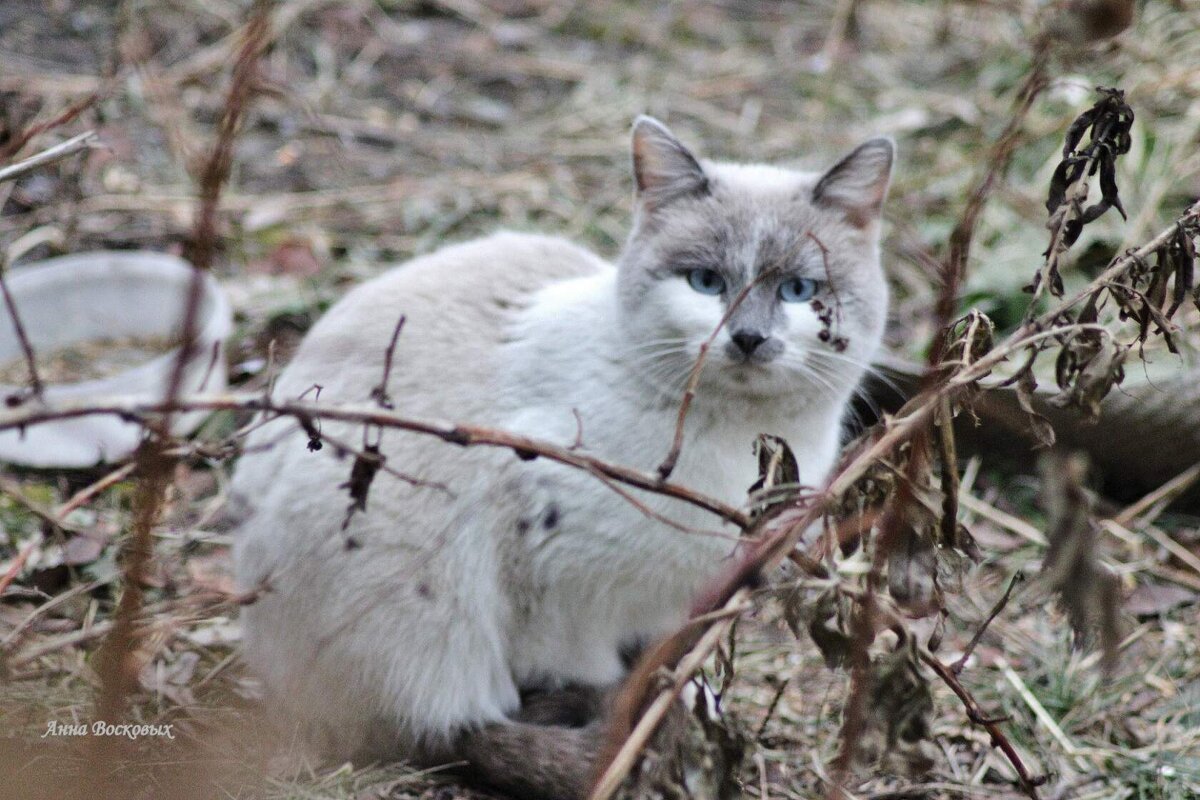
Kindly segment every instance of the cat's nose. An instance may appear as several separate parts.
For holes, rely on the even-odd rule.
[[[768,337],[764,336],[756,331],[746,330],[740,330],[735,332],[730,336],[736,345],[745,355],[751,355]]]

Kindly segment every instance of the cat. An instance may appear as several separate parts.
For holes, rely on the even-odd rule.
[[[273,387],[276,398],[295,398],[320,385],[319,403],[367,402],[383,373],[384,354],[400,314],[405,316],[386,390],[398,414],[475,423],[537,437],[642,470],[654,470],[670,449],[685,383],[703,345],[717,330],[696,387],[673,480],[732,505],[742,504],[757,472],[752,446],[760,432],[784,437],[795,450],[803,483],[820,485],[834,461],[848,400],[882,339],[888,297],[879,257],[880,218],[895,155],[891,139],[872,138],[821,174],[698,160],[660,121],[639,116],[631,133],[636,208],[631,233],[616,266],[563,239],[505,231],[419,257],[353,289],[315,325]],[[276,420],[250,434],[232,489],[251,509],[234,540],[239,588],[268,588],[243,614],[245,657],[312,747],[328,758],[466,760],[479,779],[522,797],[571,800],[586,794],[597,733],[592,699],[565,715],[537,707],[557,690],[583,698],[621,683],[630,652],[681,625],[696,591],[728,564],[737,531],[707,511],[657,494],[628,489],[624,497],[589,472],[491,447],[460,447],[413,433],[375,430],[388,466],[444,487],[420,486],[380,473],[363,510],[350,514],[346,486],[352,460],[331,444],[313,453],[295,422]],[[323,420],[320,432],[342,443],[362,443],[362,427]]]

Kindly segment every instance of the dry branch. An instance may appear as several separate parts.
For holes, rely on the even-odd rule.
[[[663,481],[667,480],[674,470],[682,451],[685,423],[693,400],[710,350],[717,337],[751,291],[770,276],[776,273],[776,269],[764,269],[753,280],[743,287],[730,303],[710,335],[700,346],[698,356],[689,373],[684,393],[680,402],[671,446],[667,455],[656,470]]]
[[[34,124],[0,148],[0,159],[6,159],[15,155],[36,136],[71,122],[96,103],[104,89],[87,96],[73,103],[56,116],[43,122]]]
[[[741,510],[679,484],[661,481],[656,474],[641,471],[598,458],[552,443],[492,428],[432,420],[414,419],[379,408],[376,403],[335,405],[298,401],[275,401],[257,394],[181,396],[171,402],[134,397],[117,397],[29,405],[0,411],[0,431],[51,421],[105,413],[148,426],[160,415],[192,411],[241,410],[309,420],[328,419],[407,431],[433,436],[455,445],[508,448],[522,457],[538,456],[581,469],[595,471],[608,478],[645,491],[674,498],[703,509],[743,529],[750,528],[750,519]]]
[[[0,168],[0,182],[15,180],[40,167],[70,156],[83,150],[97,146],[98,138],[94,131],[87,131],[82,133],[19,162]]]
[[[36,357],[7,281],[7,259],[4,253],[0,251],[0,290],[25,362],[29,377],[29,391],[34,397],[41,398],[44,390],[44,386],[37,368]],[[3,399],[6,405],[16,405],[24,401],[21,393],[15,393]]]

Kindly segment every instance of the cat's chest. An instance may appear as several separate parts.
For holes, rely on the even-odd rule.
[[[520,469],[519,490],[526,498],[528,519],[552,519],[559,523],[552,536],[566,531],[604,540],[620,538],[624,529],[641,532],[678,526],[712,531],[726,527],[717,516],[695,504],[597,476],[594,470],[578,469],[541,459]],[[653,482],[672,449],[679,414],[676,409],[627,408],[611,398],[596,406],[535,404],[509,417],[505,426],[538,439],[559,443],[601,463],[631,468]],[[718,415],[700,413],[687,417],[682,446],[668,481],[735,508],[742,506],[759,473],[753,444],[760,433],[788,434],[797,447],[802,473],[812,475],[814,480],[823,477],[830,454],[819,442],[800,441],[802,431],[783,431],[783,423],[743,420],[733,413]]]

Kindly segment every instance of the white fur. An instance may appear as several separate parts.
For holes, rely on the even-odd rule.
[[[235,541],[238,581],[245,591],[267,582],[272,589],[244,613],[246,658],[324,752],[342,756],[368,749],[394,754],[435,747],[460,726],[501,719],[518,705],[518,686],[567,682],[608,685],[621,678],[620,646],[663,634],[682,622],[696,587],[715,573],[733,547],[732,530],[704,511],[648,493],[637,493],[643,504],[681,523],[724,535],[680,532],[650,519],[591,475],[544,461],[522,462],[505,450],[455,447],[427,437],[390,431],[382,439],[389,466],[449,485],[454,497],[379,474],[367,506],[342,534],[350,458],[337,459],[332,446],[311,454],[297,431],[272,448],[245,456],[238,467],[234,485],[255,510]],[[292,398],[321,383],[321,402],[364,402],[381,375],[383,353],[398,315],[407,314],[389,390],[400,413],[493,425],[568,445],[577,437],[577,411],[587,452],[650,471],[669,450],[677,402],[659,402],[632,370],[617,312],[614,268],[562,240],[505,233],[422,258],[355,289],[321,320],[277,383],[276,396]],[[772,400],[701,396],[688,419],[688,436],[674,480],[737,505],[756,476],[751,444],[760,431],[781,435],[793,443],[806,481],[821,481],[835,455],[843,397],[809,396],[801,388]],[[250,451],[277,438],[288,423],[274,422],[251,435]],[[362,431],[325,421],[322,430],[347,442],[360,442]],[[559,520],[552,531],[543,526],[552,505]],[[697,306],[713,298],[686,296]],[[347,535],[361,546],[347,550]]]

